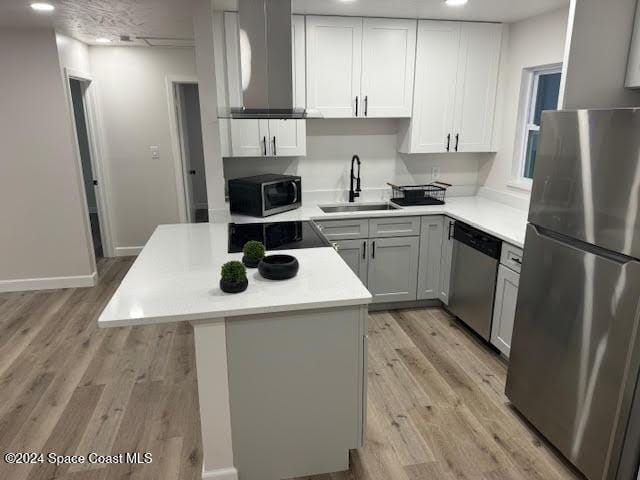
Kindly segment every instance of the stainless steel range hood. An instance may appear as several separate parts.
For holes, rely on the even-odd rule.
[[[222,118],[245,119],[306,119],[308,115],[304,108],[294,106],[292,71],[292,45],[291,0],[239,0],[239,17],[238,42],[240,54],[240,74],[242,105],[232,105],[228,108],[221,108],[218,115]]]

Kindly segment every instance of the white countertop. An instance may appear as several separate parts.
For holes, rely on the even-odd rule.
[[[528,211],[511,207],[507,205],[479,196],[471,197],[448,197],[445,205],[405,207],[395,210],[356,212],[325,213],[316,205],[305,205],[301,208],[264,218],[259,218],[240,215],[231,215],[229,221],[239,223],[245,223],[271,221],[324,220],[356,218],[369,218],[395,216],[420,215],[446,215],[484,231],[518,247],[523,248],[527,221]],[[326,205],[340,205],[329,203]]]
[[[263,279],[255,269],[248,269],[249,285],[247,291],[237,294],[228,294],[221,291],[219,285],[221,265],[230,260],[240,260],[243,254],[227,254],[227,223],[212,224],[196,224],[162,225],[157,228],[97,321],[101,327],[150,324],[177,321],[187,321],[285,311],[367,304],[371,301],[371,294],[333,248],[329,247],[281,251],[295,256],[299,260],[300,268],[297,276],[289,280],[275,281]]]

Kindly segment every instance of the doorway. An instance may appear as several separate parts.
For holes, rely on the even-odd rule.
[[[180,150],[181,167],[184,192],[184,203],[186,211],[186,218],[189,223],[205,223],[209,221],[207,192],[202,135],[198,84],[190,82],[188,83],[173,83],[178,139]]]
[[[94,172],[89,132],[87,111],[85,101],[85,95],[89,82],[74,78],[69,78],[69,84],[73,109],[74,120],[81,164],[82,174],[90,226],[94,255],[97,260],[105,256],[104,252],[103,235],[101,228],[96,188],[98,184],[97,177]]]

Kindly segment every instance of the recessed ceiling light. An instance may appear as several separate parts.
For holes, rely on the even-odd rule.
[[[55,9],[54,5],[47,3],[35,2],[37,3],[31,3],[30,6],[33,10],[41,12],[50,12],[54,10]]]
[[[448,6],[452,6],[453,7],[457,6],[461,6],[465,5],[468,1],[469,0],[445,0],[445,4]]]
[[[96,43],[100,43],[104,44],[111,43],[111,40],[108,38],[104,37],[100,37],[95,39]]]

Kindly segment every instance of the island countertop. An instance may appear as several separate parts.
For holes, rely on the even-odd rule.
[[[228,294],[220,291],[219,284],[221,266],[228,261],[241,259],[242,253],[227,253],[227,225],[223,223],[213,224],[198,224],[160,225],[155,231],[98,319],[99,327],[131,326],[179,321],[188,321],[286,311],[368,304],[372,297],[366,288],[333,248],[328,247],[277,251],[281,253],[294,255],[301,264],[297,277],[283,281],[273,281],[262,278],[256,269],[248,269],[249,288],[241,294]]]

